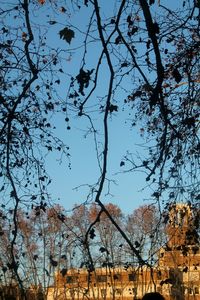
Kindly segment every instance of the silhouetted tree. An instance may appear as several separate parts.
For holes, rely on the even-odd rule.
[[[138,131],[144,140],[144,151],[134,159],[130,148],[122,158],[119,167],[122,172],[130,172],[140,170],[146,173],[146,181],[153,191],[152,197],[160,208],[162,199],[166,200],[166,209],[175,200],[190,200],[195,206],[199,199],[199,153],[200,149],[199,136],[199,76],[200,24],[199,20],[200,6],[198,0],[178,1],[165,6],[159,1],[135,0],[109,1],[108,5],[97,0],[73,1],[69,4],[63,0],[59,0],[55,2],[42,0],[34,1],[24,0],[13,3],[1,1],[1,40],[0,47],[1,69],[0,120],[0,175],[2,207],[1,220],[1,243],[9,249],[4,258],[8,260],[7,267],[25,297],[23,279],[20,270],[21,247],[25,247],[24,237],[32,231],[32,227],[19,212],[34,210],[42,230],[41,243],[47,248],[47,234],[58,230],[56,223],[46,225],[47,209],[50,196],[47,188],[51,181],[46,171],[45,164],[46,154],[57,151],[69,159],[68,147],[56,136],[53,119],[55,113],[62,114],[70,131],[70,120],[75,117],[86,120],[85,133],[93,135],[98,169],[98,178],[94,179],[94,184],[88,184],[88,199],[92,199],[99,207],[99,212],[92,222],[79,223],[78,231],[73,233],[79,247],[83,246],[92,264],[90,252],[90,240],[96,227],[100,228],[99,220],[105,216],[116,230],[130,249],[131,253],[141,265],[148,263],[131,239],[111,209],[103,204],[104,195],[110,193],[112,180],[110,166],[112,155],[109,148],[111,139],[110,126],[112,119],[122,119],[125,110],[125,121],[130,120],[129,126]],[[74,54],[76,62],[70,76],[66,64]],[[50,266],[56,267],[57,259],[49,252]],[[68,46],[68,51],[57,47],[58,38]],[[53,240],[49,239],[50,249],[54,249],[58,236]],[[72,216],[71,221],[78,222],[80,210]],[[56,215],[64,225],[63,216],[58,211]],[[79,25],[76,18],[69,18],[73,13],[81,21]],[[66,91],[67,99],[63,100],[62,90]],[[3,274],[6,267],[1,263]],[[65,82],[69,79],[67,88]]]
[[[90,127],[89,132],[94,135],[94,139],[99,167],[99,180],[93,186],[88,185],[90,193],[94,195],[95,201],[105,213],[126,241],[131,249],[133,255],[143,264],[143,259],[138,253],[137,247],[133,245],[127,235],[118,224],[102,202],[102,198],[107,186],[113,182],[109,179],[111,155],[109,151],[109,144],[112,139],[110,135],[110,128],[111,120],[115,118],[120,120],[124,109],[127,113],[130,123],[137,131],[139,127],[141,136],[144,140],[144,151],[134,159],[133,152],[129,150],[122,159],[120,165],[122,172],[130,172],[140,170],[146,173],[146,182],[153,191],[151,198],[157,202],[160,210],[161,198],[166,200],[166,208],[172,201],[189,199],[194,203],[198,203],[199,167],[199,74],[198,76],[200,39],[199,32],[199,5],[198,1],[179,2],[175,5],[170,3],[166,6],[156,1],[122,1],[118,3],[114,1],[109,2],[109,10],[97,0],[84,2],[89,16],[84,43],[81,66],[78,72],[71,80],[68,103],[69,107],[73,107],[78,116],[87,120]],[[91,51],[95,51],[95,62],[91,58]],[[100,78],[105,83],[102,90]],[[98,126],[100,121],[103,126]]]

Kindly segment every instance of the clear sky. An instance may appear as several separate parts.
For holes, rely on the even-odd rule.
[[[47,159],[48,171],[53,180],[52,184],[49,188],[52,193],[52,197],[57,201],[60,197],[59,203],[64,206],[67,210],[72,208],[75,203],[79,204],[86,201],[88,190],[87,184],[91,184],[95,183],[99,175],[95,151],[94,150],[94,142],[91,136],[85,138],[84,133],[81,127],[81,122],[78,124],[72,125],[70,131],[65,132],[66,125],[61,123],[56,125],[59,131],[64,133],[66,142],[70,147],[70,153],[71,169],[68,168],[68,162],[65,161],[60,165],[53,154]],[[136,144],[141,142],[135,129],[129,131],[129,125],[125,124],[123,120],[117,118],[110,123],[110,137],[108,162],[109,164],[109,178],[115,181],[115,183],[111,183],[110,190],[111,195],[107,195],[103,200],[106,202],[111,202],[117,204],[124,212],[128,213],[140,205],[144,204],[143,200],[149,196],[149,191],[140,191],[146,184],[144,174],[140,173],[118,173],[124,168],[120,168],[120,163],[124,154],[126,154],[127,149],[136,150]],[[77,190],[75,188],[82,185],[84,185]]]

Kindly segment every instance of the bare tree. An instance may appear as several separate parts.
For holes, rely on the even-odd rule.
[[[15,245],[18,240],[19,223],[18,216],[18,211],[23,207],[28,207],[35,206],[42,210],[49,200],[49,196],[46,187],[51,181],[46,172],[45,167],[45,157],[48,152],[56,151],[68,155],[68,149],[60,139],[55,136],[53,132],[55,127],[51,121],[51,117],[54,112],[58,112],[64,109],[63,103],[56,88],[60,83],[62,75],[62,68],[61,64],[62,58],[61,52],[50,45],[47,36],[47,26],[51,23],[45,15],[46,21],[42,25],[39,21],[39,17],[42,7],[41,2],[24,0],[14,3],[1,1],[1,59],[1,80],[0,109],[0,120],[1,128],[0,133],[1,177],[2,207],[5,211],[11,209],[14,211],[11,215],[12,223],[12,232],[9,236],[10,248],[10,267],[12,268],[23,294],[23,284],[19,274],[18,259],[15,252]],[[51,17],[54,13],[54,8],[50,6],[51,12]],[[37,10],[37,14],[33,13]]]
[[[98,1],[87,1],[88,9],[91,13],[90,25],[85,44],[86,49],[90,51],[90,43],[96,37],[93,48],[99,47],[96,66],[94,63],[90,71],[86,71],[88,62],[91,66],[90,57],[85,50],[83,54],[82,66],[79,73],[73,82],[71,97],[75,103],[75,108],[79,116],[88,118],[92,123],[92,114],[89,109],[93,94],[99,96],[100,101],[96,103],[103,115],[102,121],[104,126],[104,146],[102,151],[101,180],[99,184],[99,193],[102,189],[102,181],[106,181],[109,137],[109,119],[112,114],[116,119],[124,105],[129,112],[132,125],[141,126],[141,132],[146,143],[147,154],[140,158],[135,162],[129,152],[120,165],[126,167],[128,172],[139,168],[144,170],[147,174],[146,179],[149,184],[157,184],[157,189],[153,195],[157,200],[164,190],[170,193],[170,199],[176,199],[180,193],[183,199],[187,193],[195,200],[197,196],[199,138],[198,134],[199,124],[199,107],[198,103],[199,87],[199,58],[198,54],[199,44],[199,7],[197,2],[180,3],[175,7],[166,7],[154,1],[137,1],[133,3],[129,1],[123,1],[115,5],[113,10],[106,14],[103,8]],[[98,82],[104,72],[108,82],[103,91],[98,91]],[[95,121],[90,128],[95,135]],[[130,80],[131,85],[126,85],[126,80]],[[116,96],[119,91],[120,97]],[[181,15],[181,22],[178,21]],[[184,181],[187,175],[187,182]],[[97,192],[97,202],[99,197]],[[102,72],[101,68],[105,68]]]
[[[200,42],[199,1],[179,1],[175,4],[163,5],[160,1],[148,0],[128,1],[109,1],[109,9],[98,0],[73,1],[67,6],[64,0],[60,0],[55,3],[41,0],[37,1],[24,0],[13,3],[1,1],[1,42],[0,46],[1,68],[0,123],[1,186],[3,215],[12,208],[10,233],[6,241],[10,246],[10,268],[23,293],[23,281],[20,275],[19,262],[16,252],[16,243],[21,240],[19,228],[19,210],[25,207],[44,213],[49,199],[47,187],[51,180],[46,172],[45,159],[47,153],[57,151],[69,157],[68,148],[54,133],[53,114],[63,112],[69,130],[69,118],[78,117],[86,120],[86,135],[93,135],[99,174],[93,184],[88,185],[88,197],[85,202],[91,199],[99,206],[100,210],[95,219],[89,224],[84,224],[83,232],[75,233],[79,245],[83,244],[90,257],[89,239],[102,214],[105,215],[120,234],[140,264],[148,264],[119,222],[103,203],[104,195],[110,193],[112,180],[110,166],[112,158],[109,147],[112,136],[110,136],[110,125],[113,118],[120,118],[124,109],[127,113],[125,119],[130,121],[130,126],[136,129],[140,128],[141,136],[144,140],[142,154],[135,159],[133,155],[134,149],[128,149],[119,165],[122,172],[141,170],[146,173],[146,182],[153,190],[151,197],[157,201],[159,211],[162,203],[160,199],[166,199],[166,207],[174,200],[191,200],[194,204],[198,204],[199,196],[199,89],[199,54]],[[72,52],[76,53],[80,66],[71,72],[66,102],[59,95],[61,82],[66,79],[66,59]],[[73,40],[75,46],[67,51],[59,50],[52,42],[51,35],[59,37],[70,46]],[[80,27],[69,18],[70,14],[80,14],[84,11],[87,15]]]
[[[120,228],[102,202],[103,195],[106,191],[107,183],[112,183],[109,179],[109,163],[112,157],[109,152],[109,143],[112,138],[109,131],[111,119],[121,116],[121,111],[125,109],[131,121],[130,125],[136,128],[140,127],[141,136],[145,139],[142,153],[135,160],[131,150],[126,153],[120,164],[123,172],[130,172],[140,170],[146,173],[146,182],[153,190],[151,197],[157,201],[159,210],[161,205],[161,197],[170,203],[176,200],[189,200],[198,203],[199,166],[199,106],[198,102],[199,88],[199,48],[200,44],[199,29],[199,3],[190,1],[166,6],[156,1],[131,1],[111,2],[109,11],[98,0],[84,2],[90,15],[85,39],[80,71],[72,79],[69,94],[69,107],[73,107],[78,116],[89,120],[90,132],[94,135],[94,139],[99,167],[99,178],[95,186],[88,186],[95,201],[105,213],[129,245],[132,252],[142,264],[145,263],[124,231]],[[96,63],[91,62],[91,51],[95,51]],[[100,79],[103,75],[105,83],[104,88],[100,88]],[[98,120],[102,124],[101,128],[95,121],[99,111]]]
[[[133,213],[127,216],[126,227],[126,231],[129,237],[132,242],[136,247],[141,254],[147,257],[148,261],[150,261],[154,264],[158,258],[158,252],[161,247],[166,243],[166,237],[165,230],[163,224],[163,219],[160,214],[160,213],[154,205],[143,205],[133,211]],[[128,253],[131,250],[127,249]]]

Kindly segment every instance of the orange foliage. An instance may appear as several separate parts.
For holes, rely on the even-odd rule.
[[[46,1],[47,0],[38,0],[38,2],[42,5],[44,5]]]
[[[132,219],[135,224],[136,225],[145,233],[147,233],[151,231],[156,225],[158,221],[158,212],[155,206],[151,205],[143,205],[138,208],[130,215],[130,219]]]
[[[105,205],[105,207],[109,213],[110,213],[113,218],[118,218],[122,216],[122,212],[121,210],[118,206],[111,203],[109,203]],[[92,223],[95,220],[100,210],[99,206],[98,206],[94,204],[94,205],[91,206],[89,213],[89,217]],[[106,220],[108,218],[104,211],[99,218],[102,220]]]

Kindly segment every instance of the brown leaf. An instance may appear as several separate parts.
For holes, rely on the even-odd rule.
[[[38,3],[42,5],[44,5],[46,1],[47,0],[38,0]]]

